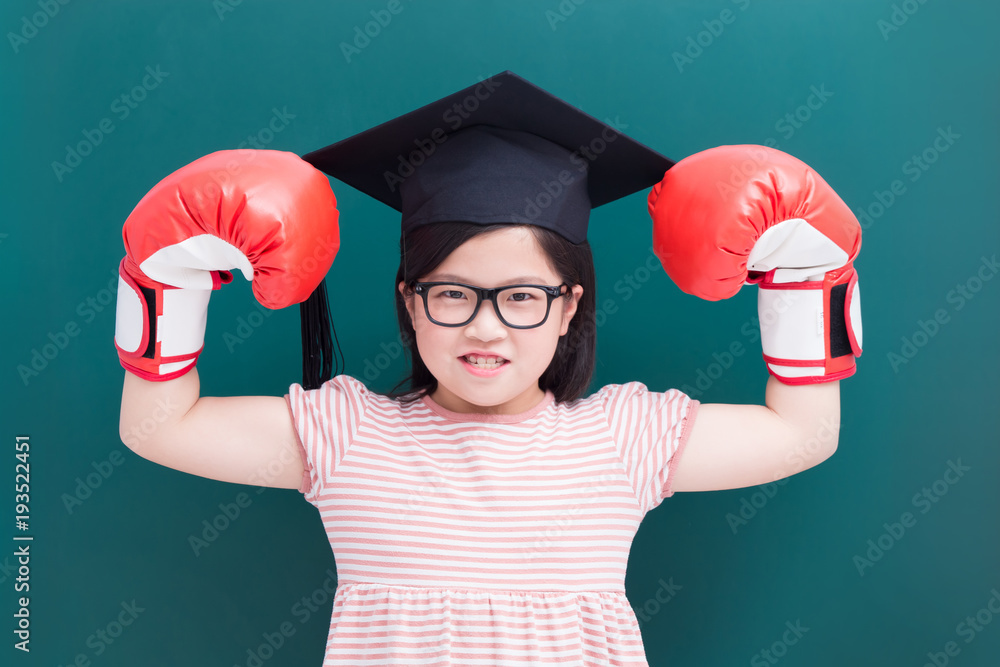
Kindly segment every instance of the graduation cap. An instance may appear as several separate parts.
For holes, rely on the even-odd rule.
[[[590,210],[656,184],[675,162],[621,133],[614,125],[596,119],[508,70],[384,123],[303,156],[314,167],[401,212],[402,234],[420,225],[451,221],[481,224],[526,223],[553,230],[575,244],[586,241]],[[320,336],[316,328],[330,318],[311,299],[303,305],[303,342],[304,366],[308,366],[306,344]],[[312,323],[307,334],[307,316]],[[321,305],[325,311],[325,289]]]
[[[521,222],[552,229],[576,244],[585,241],[590,210],[658,183],[674,162],[621,133],[618,129],[587,114],[507,70],[443,98],[329,146],[303,155],[303,159],[322,171],[401,212],[403,233],[422,224],[446,221],[462,221],[474,223]]]

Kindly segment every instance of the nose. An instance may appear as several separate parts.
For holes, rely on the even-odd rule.
[[[465,327],[466,333],[469,337],[484,341],[490,341],[504,338],[507,334],[507,328],[499,319],[493,302],[484,300],[481,304],[479,310],[473,320]]]

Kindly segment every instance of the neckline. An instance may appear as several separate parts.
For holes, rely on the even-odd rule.
[[[554,402],[554,393],[550,390],[546,390],[543,399],[531,409],[520,413],[513,414],[469,413],[463,413],[452,411],[442,406],[432,399],[428,393],[422,397],[423,404],[433,412],[451,421],[464,422],[497,423],[519,423],[532,419]]]

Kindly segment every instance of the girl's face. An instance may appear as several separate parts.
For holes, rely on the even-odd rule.
[[[584,288],[577,284],[564,296],[553,300],[546,323],[532,329],[511,329],[498,319],[492,303],[483,301],[474,319],[462,327],[442,327],[428,320],[420,295],[407,294],[405,282],[397,286],[403,295],[415,332],[417,347],[421,358],[439,385],[430,397],[444,408],[456,412],[515,414],[529,410],[545,396],[537,382],[552,360],[560,336],[565,335]],[[563,283],[530,230],[524,227],[510,227],[478,235],[458,247],[431,273],[419,277],[420,281],[453,281],[486,288],[525,283],[555,286]],[[479,374],[463,357],[473,354],[502,357],[507,362],[487,377]]]

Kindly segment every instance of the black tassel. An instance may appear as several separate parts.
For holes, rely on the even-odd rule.
[[[306,301],[300,304],[300,313],[302,337],[303,375],[302,387],[307,390],[316,389],[334,376],[343,373],[344,361],[343,356],[330,315],[324,278]],[[333,343],[335,339],[337,348],[337,366],[333,369]],[[331,329],[333,336],[331,340]]]

